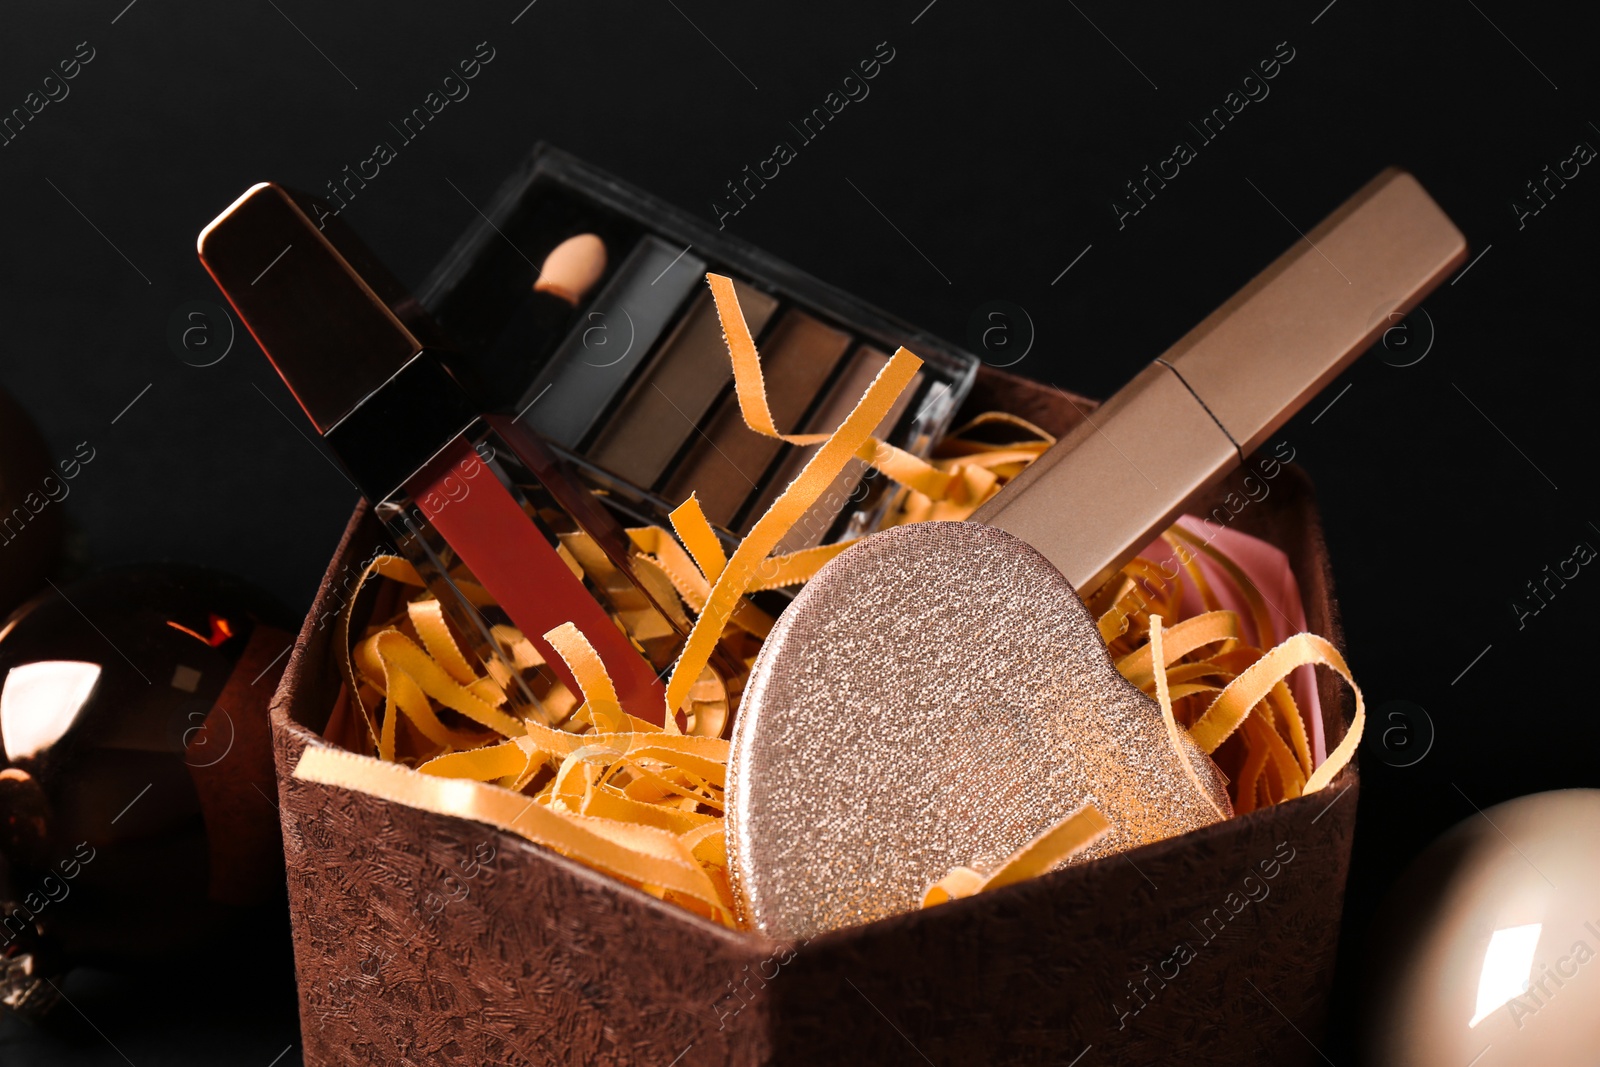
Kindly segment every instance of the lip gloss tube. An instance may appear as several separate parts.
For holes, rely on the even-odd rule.
[[[1091,594],[1174,520],[1190,500],[1224,478],[1382,335],[1393,313],[1409,313],[1467,258],[1466,238],[1411,174],[1391,167],[1384,170],[1132,380],[973,513],[972,521],[998,527],[1029,542],[1082,593]]]
[[[445,609],[452,624],[523,713],[542,707],[493,627],[506,620],[532,642],[550,671],[577,697],[577,681],[541,635],[567,621],[577,624],[605,664],[626,712],[661,724],[665,692],[661,677],[671,653],[652,663],[612,616],[654,612],[648,629],[677,632],[666,646],[674,652],[684,635],[637,580],[619,596],[585,575],[562,538],[586,536],[631,580],[633,571],[624,532],[539,439],[504,416],[485,413],[444,353],[424,343],[381,295],[392,279],[373,277],[368,252],[334,244],[292,193],[270,182],[255,185],[203,230],[197,243],[201,260],[284,380],[303,410]],[[478,606],[460,583],[464,578],[484,587],[500,610]]]

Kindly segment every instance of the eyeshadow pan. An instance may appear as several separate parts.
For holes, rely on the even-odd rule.
[[[711,522],[728,527],[747,500],[761,491],[762,476],[783,447],[783,442],[751,431],[744,423],[735,394],[725,395],[701,439],[694,442],[663,493],[670,502],[682,501],[693,491]],[[781,432],[792,433],[853,342],[850,335],[796,309],[784,314],[761,347],[761,363],[772,420]]]
[[[793,552],[821,544],[868,471],[868,465],[859,459],[851,459],[814,503],[775,547],[776,554]],[[863,345],[800,432],[825,433],[834,431],[854,408],[891,357],[876,349]],[[742,533],[747,533],[814,455],[818,445],[791,449],[768,485],[744,519]],[[873,432],[881,440],[890,434],[921,385],[923,375],[918,372]]]
[[[637,380],[586,454],[597,466],[646,489],[656,484],[732,378],[731,365],[714,302],[709,291],[701,293]],[[773,297],[735,280],[735,290],[752,336],[758,336],[779,305]],[[703,277],[703,263],[697,274]]]
[[[529,387],[520,402],[526,409],[518,421],[558,444],[575,450],[639,367],[674,314],[704,276],[707,263],[655,237],[646,237],[634,248],[599,295],[593,301],[547,365]]]

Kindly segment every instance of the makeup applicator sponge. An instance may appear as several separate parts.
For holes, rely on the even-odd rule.
[[[539,277],[533,285],[534,291],[553,295],[573,306],[593,287],[605,270],[607,259],[605,245],[599,237],[590,232],[568,238],[556,246],[543,261]]]

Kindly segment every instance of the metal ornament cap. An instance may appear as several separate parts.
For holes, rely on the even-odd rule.
[[[734,731],[727,787],[727,845],[735,898],[744,923],[773,937],[801,938],[917,908],[927,887],[958,865],[986,872],[1089,799],[1112,823],[1112,831],[1072,861],[1099,858],[1210,824],[1233,814],[1220,771],[1185,735],[1183,745],[1205,792],[1200,792],[1169,741],[1159,705],[1121,677],[1072,585],[1035,548],[1002,530],[972,522],[927,522],[882,531],[841,554],[810,581],[776,623],[755,661]]]

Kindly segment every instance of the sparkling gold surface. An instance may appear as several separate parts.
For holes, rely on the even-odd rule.
[[[1165,734],[1159,707],[1118,675],[1084,606],[1059,572],[1025,542],[997,529],[974,523],[935,522],[898,527],[870,537],[823,568],[782,616],[756,661],[735,727],[727,790],[729,867],[745,922],[776,937],[802,937],[916,908],[924,889],[958,864],[988,870],[1089,798],[1111,821],[1114,830],[1079,858],[1097,858],[1206,825],[1231,810],[1215,765],[1191,745],[1190,756],[1213,795],[1198,795]]]

